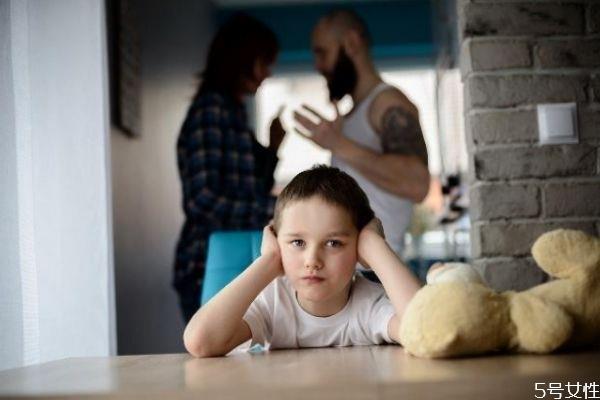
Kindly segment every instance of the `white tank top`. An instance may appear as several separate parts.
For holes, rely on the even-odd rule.
[[[376,215],[382,222],[387,242],[401,259],[404,246],[404,235],[410,223],[412,212],[412,202],[389,192],[385,190],[366,178],[359,172],[339,158],[332,156],[331,164],[351,175],[365,192]],[[380,137],[374,130],[370,124],[368,115],[371,104],[377,95],[390,86],[383,82],[374,88],[364,100],[355,106],[352,112],[344,116],[342,131],[345,136],[362,146],[381,154],[383,150]]]

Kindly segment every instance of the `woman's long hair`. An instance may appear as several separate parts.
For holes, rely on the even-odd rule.
[[[279,49],[279,44],[273,31],[260,21],[246,14],[238,13],[228,19],[219,29],[210,46],[205,68],[201,75],[202,80],[198,94],[208,91],[216,91],[233,96],[240,90],[243,79],[252,77],[254,66],[257,60],[261,60],[269,64],[274,61]]]

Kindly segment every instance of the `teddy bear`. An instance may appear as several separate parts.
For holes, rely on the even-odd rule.
[[[408,353],[418,357],[435,358],[475,355],[504,351],[528,353],[547,353],[560,349],[575,348],[599,342],[600,336],[600,239],[580,231],[559,229],[541,235],[532,246],[533,259],[551,277],[549,281],[521,292],[510,291],[497,292],[485,285],[477,271],[471,265],[455,263],[443,264],[429,271],[427,278],[428,284],[419,290],[407,307],[399,328],[401,343]]]

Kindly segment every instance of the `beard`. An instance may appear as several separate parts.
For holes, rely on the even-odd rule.
[[[340,47],[337,59],[332,71],[327,77],[327,84],[329,91],[329,96],[331,101],[339,101],[346,95],[352,93],[356,86],[357,80],[357,72],[354,64],[345,51],[343,47]]]

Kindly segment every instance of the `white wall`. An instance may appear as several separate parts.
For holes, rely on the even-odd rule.
[[[183,321],[178,306],[176,293],[171,287],[172,270],[175,246],[183,220],[181,208],[181,190],[177,169],[175,148],[178,132],[196,87],[195,73],[202,69],[209,41],[213,32],[213,9],[208,1],[180,0],[166,2],[158,0],[146,1],[138,0],[133,7],[139,19],[141,48],[142,88],[142,137],[130,139],[114,127],[111,138],[112,146],[115,255],[119,354],[135,354],[185,351],[182,344]]]
[[[0,200],[0,350],[0,369],[15,367],[67,357],[108,355],[114,352],[115,341],[109,184],[106,64],[104,13],[103,3],[99,1],[56,0],[51,2],[16,0],[0,0],[0,127],[1,139],[0,152],[2,196]]]
[[[19,264],[19,228],[17,215],[18,211],[17,187],[17,164],[15,123],[14,88],[12,76],[11,30],[10,17],[10,1],[2,0],[0,4],[0,186],[1,190],[0,201],[0,328],[0,369],[9,368],[23,365],[23,332],[21,296],[21,278]]]

